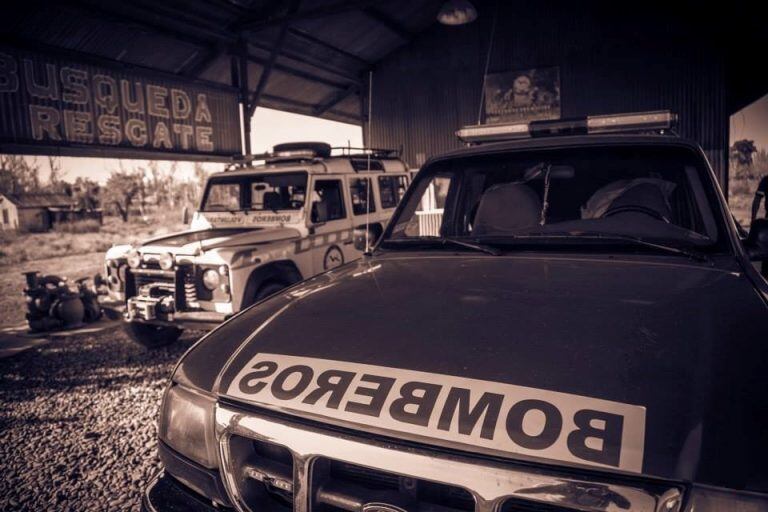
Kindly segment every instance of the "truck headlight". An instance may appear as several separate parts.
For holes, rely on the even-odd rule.
[[[175,385],[169,389],[164,398],[159,419],[159,436],[162,441],[184,456],[208,468],[217,468],[216,444],[214,430],[214,412],[215,398],[179,385]]]
[[[220,275],[216,269],[208,269],[203,272],[203,285],[209,290],[213,291],[219,286],[220,282]]]
[[[130,268],[138,268],[141,263],[141,255],[137,250],[133,249],[127,254],[126,259],[127,262]]]
[[[157,260],[159,265],[162,270],[169,270],[173,267],[174,263],[174,259],[171,253],[164,253],[159,256]]]

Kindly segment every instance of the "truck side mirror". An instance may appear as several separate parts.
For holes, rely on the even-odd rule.
[[[189,224],[189,211],[188,206],[185,205],[182,211],[182,224],[186,225]]]
[[[756,261],[761,261],[768,260],[768,219],[755,219],[752,223],[750,229],[749,234],[745,242],[745,246],[751,260]]]
[[[364,252],[369,248],[366,245],[366,226],[360,226],[353,229],[353,245],[356,250]]]

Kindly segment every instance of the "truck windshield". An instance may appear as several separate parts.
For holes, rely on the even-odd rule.
[[[213,177],[208,181],[201,208],[202,212],[241,211],[246,210],[267,211],[290,210],[299,210],[304,206],[306,195],[307,174],[303,172],[291,173],[231,176],[223,175]]]
[[[579,148],[498,153],[437,162],[419,174],[407,202],[393,221],[382,246],[402,247],[404,241],[425,242],[449,239],[501,246],[521,243],[614,244],[638,246],[640,241],[666,245],[662,248],[678,247],[711,248],[721,239],[722,223],[713,207],[717,197],[705,162],[701,156],[688,148],[675,146],[591,146]]]

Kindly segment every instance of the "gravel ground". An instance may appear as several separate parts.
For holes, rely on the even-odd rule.
[[[148,351],[130,342],[122,331],[105,331],[100,333],[69,338],[54,338],[50,344],[0,361],[0,506],[0,510],[139,510],[140,497],[147,480],[160,468],[156,453],[156,425],[159,402],[170,371],[181,355],[202,333],[189,332],[178,342],[164,349]]]

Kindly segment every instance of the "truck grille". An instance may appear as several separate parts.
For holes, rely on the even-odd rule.
[[[621,510],[640,512],[680,512],[682,488],[671,484],[634,480],[629,484],[597,477],[588,479],[575,477],[573,472],[565,473],[408,447],[380,440],[313,427],[217,405],[216,427],[224,480],[231,500],[240,511],[288,510],[322,512],[384,510],[404,510],[410,512],[559,512]],[[376,508],[376,504],[386,504],[384,508]]]

